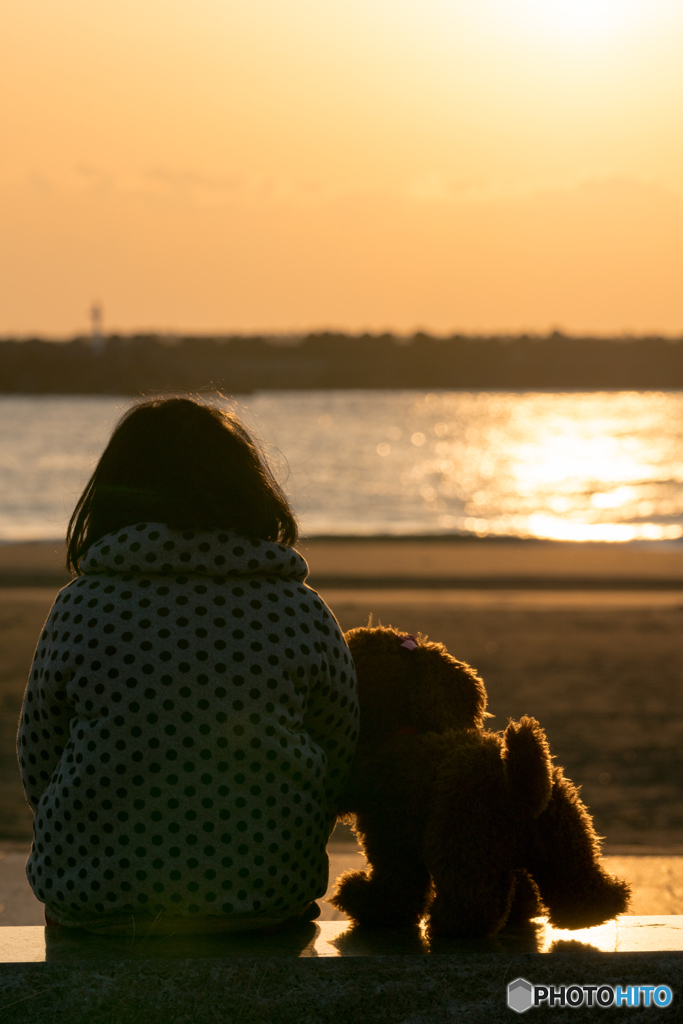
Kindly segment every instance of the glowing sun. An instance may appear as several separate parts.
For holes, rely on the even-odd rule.
[[[634,18],[643,13],[644,4],[641,0],[527,0],[527,16],[534,20],[536,28],[566,40],[583,40],[587,42],[619,34],[633,26]]]

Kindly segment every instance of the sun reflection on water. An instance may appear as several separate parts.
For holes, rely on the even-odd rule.
[[[432,438],[421,459],[402,475],[402,482],[418,487],[426,506],[439,514],[440,526],[485,535],[510,535],[576,541],[617,541],[674,539],[683,536],[683,463],[681,395],[669,393],[513,394],[429,394],[415,401],[410,410],[411,424]]]
[[[456,532],[481,536],[511,536],[577,541],[673,540],[683,536],[683,392],[525,393],[371,391],[365,392],[310,392],[256,396],[249,402],[255,428],[263,428],[288,461],[287,487],[307,534],[404,534]]]

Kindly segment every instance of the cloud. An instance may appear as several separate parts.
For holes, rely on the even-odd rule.
[[[608,168],[600,171],[589,170],[565,177],[525,178],[508,181],[488,181],[484,179],[457,179],[436,171],[431,171],[407,183],[404,194],[407,199],[427,204],[446,204],[451,205],[517,203],[542,198],[619,196],[626,197],[629,193],[642,199],[646,197],[672,200],[676,202],[683,198],[675,192],[655,182],[628,177]]]
[[[86,164],[79,164],[71,175],[62,180],[62,187],[72,190],[134,196],[154,202],[162,202],[200,208],[239,206],[262,207],[277,205],[308,207],[322,205],[340,194],[340,189],[322,185],[313,181],[296,181],[274,176],[246,176],[235,173],[213,175],[190,169],[178,169],[159,166],[123,173],[114,173]]]
[[[199,209],[308,210],[312,212],[344,204],[366,209],[399,206],[425,210],[436,207],[449,208],[455,213],[458,208],[506,207],[510,209],[539,201],[561,206],[565,200],[596,202],[625,202],[640,206],[645,202],[679,207],[683,199],[679,192],[656,182],[626,176],[610,169],[588,170],[565,177],[545,177],[498,181],[481,177],[459,178],[434,169],[402,183],[367,181],[325,182],[266,175],[247,175],[235,172],[214,174],[191,168],[176,168],[159,165],[149,168],[117,171],[82,161],[69,171],[59,173],[34,170],[24,176],[23,184],[36,194],[52,194],[56,200],[63,194],[136,199],[157,207]]]

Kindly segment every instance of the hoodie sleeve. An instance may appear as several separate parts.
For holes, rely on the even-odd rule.
[[[326,788],[328,805],[332,808],[349,775],[358,739],[359,715],[356,674],[352,658],[336,619],[324,603],[318,598],[322,607],[321,620],[317,622],[320,638],[315,648],[319,648],[320,658],[309,692],[304,723],[311,738],[325,751],[328,761]]]
[[[58,625],[61,593],[50,612],[37,646],[24,698],[17,738],[17,752],[24,791],[31,808],[35,811],[63,754],[70,735],[69,720],[75,712],[67,699],[66,686],[71,673],[65,659],[69,659],[68,648],[61,646]]]

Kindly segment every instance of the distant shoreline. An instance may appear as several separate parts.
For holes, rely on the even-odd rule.
[[[0,393],[30,395],[136,395],[162,391],[217,389],[235,395],[264,390],[430,389],[516,391],[683,390],[683,340],[660,337],[616,338],[574,337],[556,332],[548,336],[514,335],[434,337],[420,332],[408,338],[391,335],[346,335],[327,332],[288,340],[259,336],[171,337],[153,334],[130,336],[113,335],[93,340],[82,336],[61,343],[38,338],[0,340]]]

